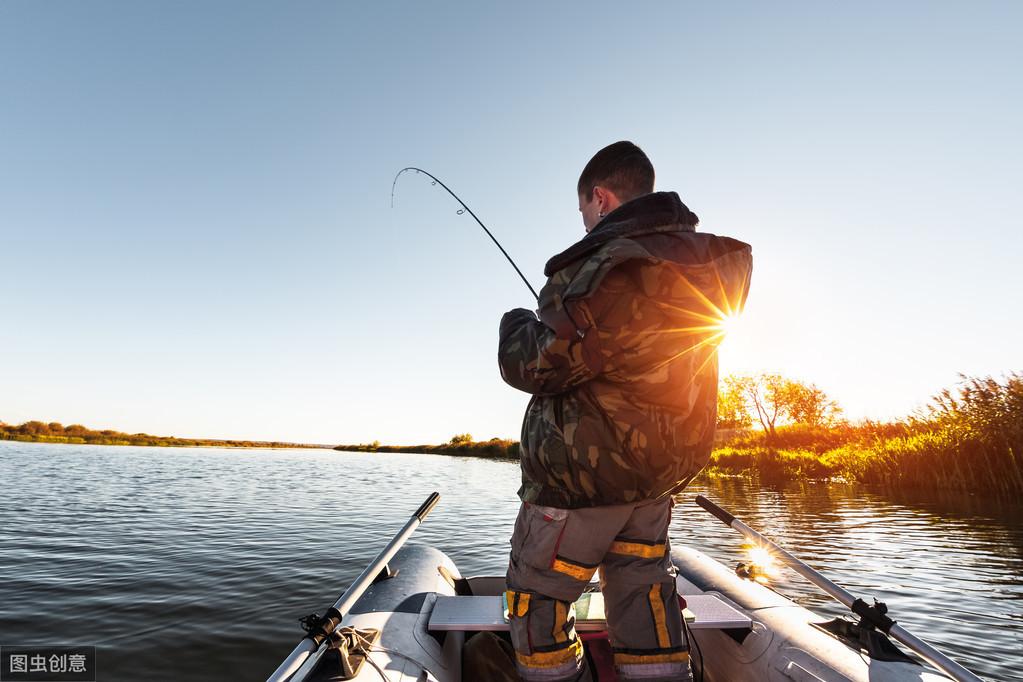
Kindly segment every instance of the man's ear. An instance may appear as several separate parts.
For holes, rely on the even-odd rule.
[[[593,194],[598,203],[601,208],[602,212],[607,213],[615,209],[621,203],[613,192],[601,186],[595,186],[593,190]]]

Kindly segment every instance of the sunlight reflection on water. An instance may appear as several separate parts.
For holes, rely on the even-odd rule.
[[[518,467],[513,463],[426,455],[333,453],[329,451],[186,449],[52,445],[0,442],[0,479],[5,483],[0,513],[0,644],[98,644],[102,680],[263,679],[299,640],[298,617],[329,606],[432,489],[442,492],[442,502],[411,541],[433,544],[449,554],[464,574],[501,574],[517,505]],[[756,488],[741,480],[726,479],[693,486],[680,497],[672,526],[672,541],[691,544],[732,566],[744,557],[741,538],[691,503],[696,493],[704,493],[856,594],[886,600],[899,622],[993,680],[1023,680],[1023,507],[969,497],[927,494],[885,494],[861,487],[811,484]],[[784,568],[771,585],[822,615],[840,615],[842,608]]]

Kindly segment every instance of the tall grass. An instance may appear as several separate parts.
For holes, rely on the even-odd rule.
[[[870,482],[900,483],[909,482],[935,487],[978,490],[1005,493],[1023,493],[1023,374],[1013,373],[1001,381],[992,377],[980,378],[964,377],[956,390],[946,389],[936,396],[925,413],[911,420],[908,425],[910,433],[875,444],[872,450],[873,457],[855,459],[857,479]],[[844,461],[840,453],[834,453],[838,461]]]
[[[769,479],[809,478],[833,478],[906,487],[921,487],[979,491],[1002,495],[1023,493],[1023,374],[1012,373],[1002,379],[963,377],[958,387],[940,392],[923,412],[907,420],[890,423],[869,422],[826,429],[792,426],[781,428],[769,442],[761,431],[735,435],[712,455],[710,473],[753,473]]]

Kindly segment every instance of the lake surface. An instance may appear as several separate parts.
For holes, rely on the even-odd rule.
[[[315,450],[231,450],[51,445],[0,442],[0,645],[97,645],[99,681],[265,679],[302,636],[296,619],[329,606],[433,489],[442,493],[442,502],[410,541],[433,544],[449,554],[464,575],[502,574],[517,507],[518,464],[432,455],[339,453]],[[691,544],[730,565],[743,557],[740,537],[692,504],[695,494],[704,493],[859,596],[882,598],[900,623],[991,680],[1023,680],[1023,504],[954,495],[894,494],[862,487],[812,484],[757,488],[742,480],[724,479],[693,486],[678,498],[672,533],[673,542]],[[780,592],[827,616],[840,615],[844,609],[785,569],[773,583]]]

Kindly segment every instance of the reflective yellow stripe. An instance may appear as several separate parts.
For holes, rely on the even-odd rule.
[[[589,582],[596,570],[596,567],[590,568],[581,566],[556,558],[551,566],[552,570],[565,574],[577,580],[585,582]]]
[[[654,584],[649,592],[648,596],[652,613],[653,613],[656,633],[659,647],[663,648],[667,648],[671,646],[670,640],[666,625],[666,620],[664,606],[661,596],[661,584]]]
[[[665,554],[665,544],[647,545],[648,544],[624,541],[616,541],[611,544],[608,551],[612,553],[645,558],[662,558]]]
[[[689,660],[689,652],[682,651],[662,654],[656,654],[642,655],[618,653],[613,653],[614,663],[617,665],[642,664],[680,662],[685,662]]]
[[[518,592],[511,590],[507,590],[505,594],[510,617],[524,617],[528,611],[530,599],[530,594],[525,592]]]
[[[582,642],[577,640],[566,648],[550,652],[539,652],[527,655],[516,652],[516,656],[520,665],[530,668],[556,668],[571,663],[575,664],[582,656]]]
[[[568,604],[559,600],[555,600],[555,613],[552,633],[555,643],[563,643],[568,641],[568,637],[565,631],[565,627],[567,622],[567,608]]]

